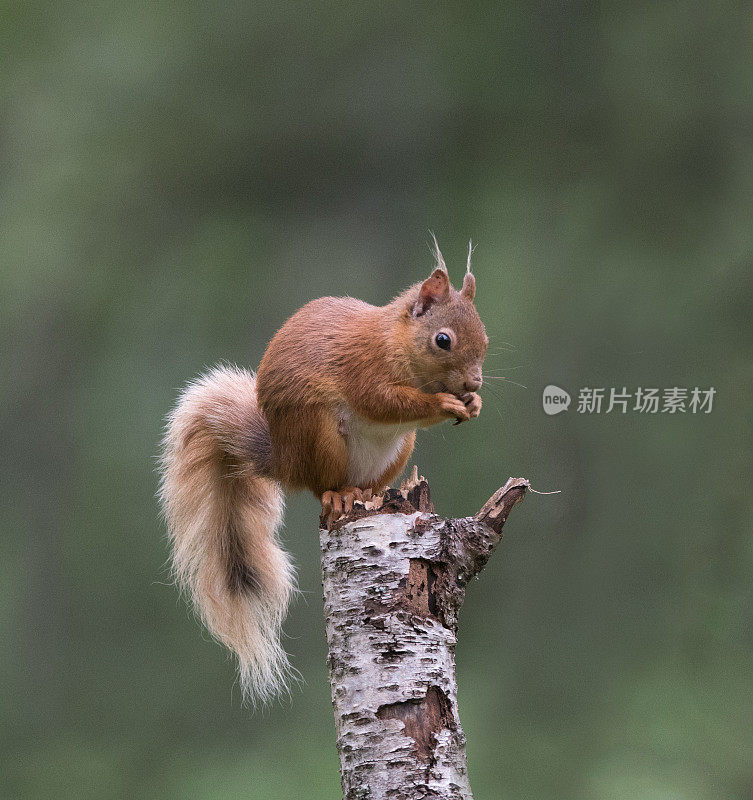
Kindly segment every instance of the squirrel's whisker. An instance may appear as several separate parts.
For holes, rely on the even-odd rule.
[[[502,376],[488,376],[484,375],[484,379],[504,381],[508,383],[511,383],[525,389],[530,388],[527,386]]]

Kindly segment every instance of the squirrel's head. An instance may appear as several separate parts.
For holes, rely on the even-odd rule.
[[[405,313],[411,336],[410,363],[415,386],[428,393],[444,391],[460,396],[468,392],[476,391],[482,386],[482,366],[489,341],[483,324],[474,305],[476,282],[470,270],[471,247],[469,243],[468,266],[460,291],[452,288],[447,270],[438,247],[436,247],[437,266],[429,278],[406,293]]]

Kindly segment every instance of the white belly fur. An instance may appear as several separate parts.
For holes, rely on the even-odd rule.
[[[407,423],[395,425],[370,422],[348,409],[343,413],[343,426],[349,457],[347,476],[348,485],[362,487],[372,483],[390,467],[397,459],[403,446],[407,434],[415,430],[415,423]]]

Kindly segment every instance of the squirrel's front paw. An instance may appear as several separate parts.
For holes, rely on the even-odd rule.
[[[455,417],[457,424],[470,419],[470,415],[464,402],[453,394],[445,393],[442,392],[435,395],[439,402],[441,411],[448,417]]]
[[[482,406],[482,399],[476,392],[469,392],[461,397],[462,402],[464,403],[470,417],[471,418],[475,418],[479,416]]]

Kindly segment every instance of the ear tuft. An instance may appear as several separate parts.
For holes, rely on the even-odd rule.
[[[435,258],[436,268],[448,272],[444,259],[439,247],[435,234],[431,231],[429,231],[432,238],[433,244],[433,254]]]
[[[450,289],[450,284],[447,272],[441,268],[437,268],[433,272],[431,276],[423,283],[420,289],[418,298],[413,308],[412,315],[415,318],[422,316],[435,304],[441,302],[449,297]]]
[[[469,241],[467,260],[467,268],[461,291],[461,295],[471,302],[473,302],[476,291],[476,285],[475,278],[471,272],[471,260],[473,249],[472,240]]]

